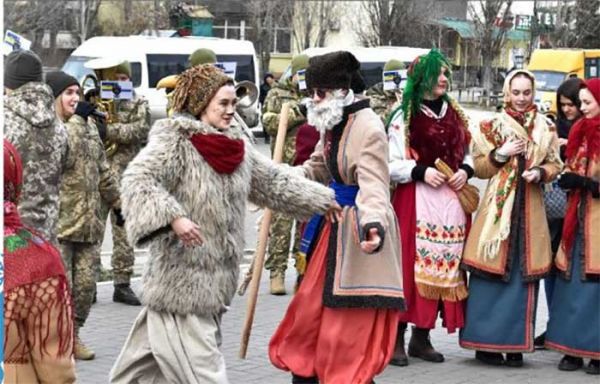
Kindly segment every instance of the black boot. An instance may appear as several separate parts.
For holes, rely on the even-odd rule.
[[[583,367],[583,359],[581,358],[567,355],[563,355],[565,356],[563,357],[558,365],[558,369],[562,371],[574,371],[579,369]]]
[[[500,353],[481,351],[476,351],[475,356],[476,359],[486,364],[490,365],[499,366],[504,364],[505,362],[503,355]]]
[[[396,343],[394,353],[392,359],[390,360],[390,364],[396,366],[408,366],[408,360],[407,356],[405,352],[405,334],[407,327],[407,323],[399,323],[398,327]]]
[[[114,286],[113,301],[133,306],[140,306],[141,303],[133,291],[128,283],[123,284],[117,284]]]
[[[538,336],[534,339],[534,346],[536,350],[542,350],[546,349],[544,345],[545,345],[545,340],[546,332],[544,332]]]
[[[316,376],[310,377],[304,377],[293,374],[292,375],[292,384],[319,384],[318,378]]]
[[[444,361],[444,356],[433,348],[429,336],[430,330],[428,329],[419,328],[412,326],[412,333],[408,348],[408,355],[412,357],[417,357],[427,361],[439,363]]]
[[[586,372],[587,374],[598,375],[600,374],[600,360],[591,359],[587,367],[586,368]]]
[[[522,367],[523,365],[523,354],[521,353],[507,353],[506,356],[506,363],[505,361],[506,366],[513,367]]]

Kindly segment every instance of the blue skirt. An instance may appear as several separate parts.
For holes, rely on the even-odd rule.
[[[565,280],[561,275],[556,278],[549,314],[549,319],[546,337],[546,347],[558,351],[567,355],[585,358],[600,359],[600,281],[582,281],[582,262],[583,244],[582,233],[578,232],[572,251],[571,272],[571,280]]]
[[[469,280],[469,295],[467,302],[465,327],[461,330],[459,339],[461,347],[469,349],[492,352],[509,353],[533,352],[534,348],[533,341],[539,282],[523,282],[519,256],[513,253],[509,281],[495,280],[482,277],[472,273]]]

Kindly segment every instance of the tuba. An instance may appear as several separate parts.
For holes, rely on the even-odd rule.
[[[85,63],[84,66],[94,71],[94,75],[88,74],[82,82],[82,90],[84,90],[84,99],[96,106],[96,110],[106,115],[106,123],[111,124],[119,122],[115,101],[114,99],[101,99],[100,80],[112,80],[116,79],[116,67],[123,62],[123,60],[113,59],[107,59],[101,58],[99,59],[93,59]],[[118,144],[109,140],[105,140],[104,145],[107,158],[113,156],[116,152],[118,148]]]

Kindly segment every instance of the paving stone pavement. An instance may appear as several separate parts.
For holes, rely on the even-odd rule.
[[[401,368],[390,366],[376,379],[377,384],[394,384],[398,383],[417,384],[434,383],[438,384],[515,383],[573,384],[578,383],[600,384],[600,379],[586,374],[582,370],[575,372],[561,372],[555,368],[562,355],[548,351],[538,351],[531,355],[525,355],[525,364],[523,368],[490,367],[481,365],[473,359],[473,352],[458,347],[456,334],[449,335],[439,327],[432,332],[432,341],[435,347],[445,355],[447,361],[438,365],[414,359],[410,359],[410,366]],[[282,384],[291,382],[289,374],[274,368],[269,362],[267,352],[269,339],[283,315],[291,296],[269,296],[266,275],[264,273],[256,313],[247,360],[238,359],[239,342],[246,306],[246,298],[236,296],[230,310],[223,318],[223,341],[222,350],[225,356],[230,383],[235,384]],[[132,324],[140,309],[112,302],[112,283],[99,283],[97,304],[93,306],[90,317],[82,331],[82,338],[96,353],[96,359],[88,362],[77,361],[78,382],[86,384],[104,384],[108,382],[108,374],[120,351]],[[547,311],[542,289],[537,321],[537,330],[547,321]],[[291,291],[294,271],[290,267],[287,278],[288,291]],[[132,285],[139,291],[141,284],[137,278]]]

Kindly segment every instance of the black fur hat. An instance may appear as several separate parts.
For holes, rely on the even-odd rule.
[[[339,51],[313,57],[310,59],[308,68],[306,72],[306,82],[309,89],[317,88],[334,89],[350,89],[352,85],[352,79],[356,74],[360,68],[360,64],[353,54],[346,51]]]

